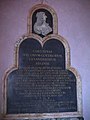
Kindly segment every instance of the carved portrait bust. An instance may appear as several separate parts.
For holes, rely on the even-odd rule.
[[[34,32],[38,34],[40,34],[44,36],[45,36],[49,33],[52,32],[52,29],[46,21],[47,17],[44,12],[37,12],[36,17],[37,19],[34,25]]]

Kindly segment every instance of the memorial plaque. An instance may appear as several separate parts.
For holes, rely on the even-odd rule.
[[[60,41],[55,39],[51,39],[45,42],[43,46],[43,48],[37,40],[30,38],[28,38],[23,41],[20,46],[19,51],[19,68],[16,70],[11,72],[8,77],[8,88],[7,105],[8,105],[7,109],[7,113],[11,114],[12,112],[13,114],[20,113],[49,113],[68,112],[72,112],[77,111],[77,103],[76,84],[76,78],[74,74],[70,71],[65,69],[65,49],[63,45]]]
[[[15,63],[13,67],[14,68],[12,68],[6,72],[4,80],[4,105],[3,109],[4,119],[10,120],[23,120],[27,119],[28,120],[33,119],[43,120],[48,119],[46,120],[52,119],[67,120],[83,120],[82,115],[81,89],[81,84],[80,77],[79,75],[75,69],[71,67],[70,62],[70,51],[69,46],[66,40],[58,34],[57,27],[57,16],[55,12],[50,6],[42,4],[39,4],[32,8],[31,12],[29,13],[28,22],[28,31],[27,35],[23,36],[16,44],[15,48]]]

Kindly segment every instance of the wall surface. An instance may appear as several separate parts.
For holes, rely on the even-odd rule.
[[[58,33],[65,38],[66,38],[70,46],[71,50],[71,65],[78,70],[81,76],[82,80],[82,84],[83,104],[83,111],[85,120],[90,120],[90,89],[89,91],[90,83],[90,0],[47,0],[46,4],[47,4],[54,8],[58,16]],[[27,16],[30,8],[34,5],[41,2],[39,1],[41,0],[0,0],[0,114],[2,109],[2,103],[1,105],[2,99],[2,91],[3,77],[6,70],[12,66],[13,66],[14,62],[14,47],[15,43],[23,34],[27,33]]]

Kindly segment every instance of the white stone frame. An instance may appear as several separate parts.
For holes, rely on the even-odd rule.
[[[13,67],[8,71],[6,72],[4,80],[4,102],[3,106],[4,104],[3,111],[4,109],[3,113],[4,112],[3,114],[7,116],[5,117],[9,119],[15,118],[19,118],[21,119],[23,118],[34,119],[38,118],[36,119],[51,118],[55,118],[70,117],[81,117],[82,115],[82,100],[81,87],[81,83],[80,76],[75,69],[71,67],[70,62],[70,50],[69,46],[67,42],[64,38],[59,35],[53,35],[53,34],[43,38],[43,42],[42,39],[40,36],[33,34],[32,35],[26,36],[24,38],[17,42],[16,46],[14,47],[16,48],[15,53],[15,63]],[[7,101],[6,102],[7,98],[7,78],[10,73],[15,70],[18,69],[18,59],[19,51],[19,47],[22,42],[28,38],[33,38],[39,41],[42,47],[43,47],[44,43],[49,40],[52,39],[56,39],[58,40],[64,45],[65,49],[65,57],[66,65],[66,69],[70,70],[73,74],[74,73],[75,76],[77,80],[76,82],[77,86],[77,105],[78,107],[77,110],[78,108],[77,112],[65,112],[61,113],[63,112],[59,113],[48,113],[36,114],[38,113],[34,114],[6,114],[6,109],[7,103],[6,105]]]

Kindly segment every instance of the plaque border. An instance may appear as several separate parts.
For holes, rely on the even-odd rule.
[[[8,69],[5,73],[4,79],[3,92],[3,113],[4,119],[37,119],[52,118],[59,118],[66,117],[64,118],[71,117],[82,117],[82,94],[81,91],[82,91],[81,87],[82,89],[81,84],[81,80],[80,76],[76,70],[74,69],[76,68],[71,67],[70,54],[70,48],[68,43],[63,37],[59,35],[51,34],[43,38],[42,38],[39,36],[35,34],[31,34],[29,35],[23,36],[20,40],[16,42],[15,47],[15,52],[14,63],[13,67]],[[21,114],[7,114],[7,110],[6,112],[7,108],[7,78],[10,73],[15,70],[18,69],[18,64],[19,48],[20,44],[28,38],[33,38],[37,40],[41,45],[43,48],[44,43],[49,40],[52,39],[56,39],[58,40],[64,45],[65,49],[65,57],[66,69],[70,70],[75,76],[76,78],[76,82],[77,98],[77,111],[75,112],[68,112],[52,113],[40,113],[42,114],[38,113],[26,114],[27,113]]]

